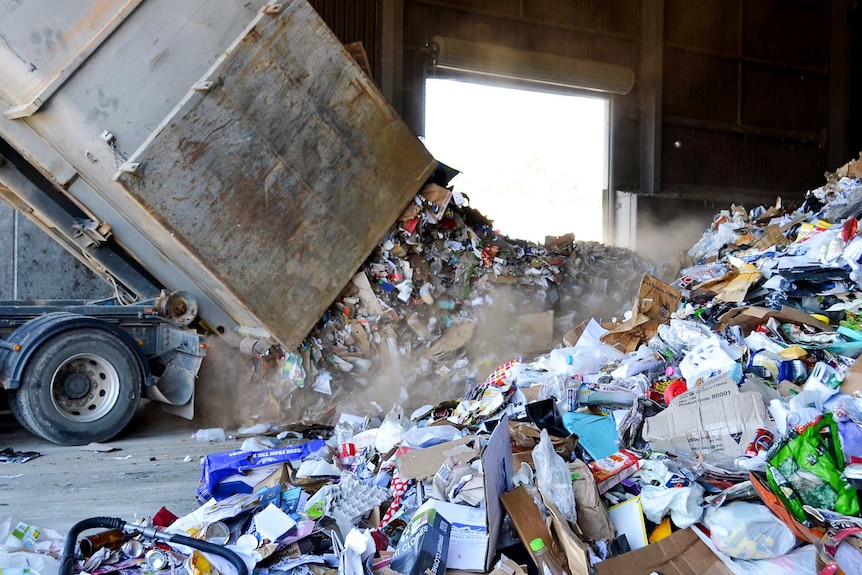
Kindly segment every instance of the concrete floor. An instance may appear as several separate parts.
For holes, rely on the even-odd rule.
[[[194,496],[200,477],[201,459],[205,454],[236,449],[241,445],[241,440],[230,440],[220,443],[201,443],[189,437],[196,429],[191,423],[183,419],[165,414],[156,406],[142,406],[129,426],[121,435],[107,443],[120,449],[109,453],[85,451],[80,447],[59,446],[32,435],[16,424],[10,413],[0,411],[0,450],[10,447],[18,451],[38,451],[42,456],[21,464],[0,464],[0,521],[10,516],[43,528],[51,528],[63,533],[81,519],[96,516],[120,517],[128,522],[142,516],[152,516],[163,506],[180,517],[198,507]]]

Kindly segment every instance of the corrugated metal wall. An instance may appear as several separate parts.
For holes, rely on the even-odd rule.
[[[629,66],[636,72],[635,87],[630,94],[612,98],[612,185],[617,189],[656,194],[643,197],[638,207],[646,216],[667,215],[660,203],[672,201],[675,210],[684,212],[687,199],[695,202],[702,213],[705,203],[770,202],[778,193],[793,200],[822,182],[823,171],[837,167],[836,158],[850,159],[849,145],[860,139],[838,133],[850,119],[861,117],[841,84],[859,85],[849,73],[847,56],[842,61],[842,38],[858,52],[858,39],[850,44],[850,18],[860,19],[848,0],[560,0],[379,0],[375,1],[314,0],[313,4],[343,41],[362,40],[375,64],[379,66],[381,38],[370,33],[371,14],[380,14],[380,3],[398,6],[399,30],[403,27],[403,79],[395,88],[403,117],[420,134],[423,129],[427,42],[438,35]],[[351,22],[359,9],[364,26]],[[661,74],[652,82],[652,71]]]
[[[665,24],[662,131],[662,189],[671,190],[694,186],[724,187],[764,195],[804,191],[819,181],[827,167],[827,108],[829,99],[830,9],[828,3],[807,3],[776,0],[705,0],[695,3],[684,0],[665,0]]]
[[[317,12],[343,44],[349,44],[354,42],[361,41],[366,51],[373,76],[377,77],[378,68],[380,64],[380,0],[308,0]]]

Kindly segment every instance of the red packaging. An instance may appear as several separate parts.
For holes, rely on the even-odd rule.
[[[588,465],[595,478],[599,492],[604,493],[635,473],[641,466],[641,458],[633,452],[622,448],[621,450],[605,458],[588,463]]]

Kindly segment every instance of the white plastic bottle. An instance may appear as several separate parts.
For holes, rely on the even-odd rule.
[[[533,552],[533,557],[537,565],[539,575],[568,575],[553,557],[549,549],[542,538],[535,538],[530,543],[530,547]]]
[[[210,428],[206,429],[199,429],[191,436],[198,441],[205,442],[217,442],[225,440],[225,431],[221,428]]]

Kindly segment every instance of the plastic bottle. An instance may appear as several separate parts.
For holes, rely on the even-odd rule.
[[[537,565],[539,575],[568,575],[553,557],[549,549],[542,538],[535,538],[530,543],[530,547],[533,552],[533,557]]]
[[[356,447],[352,440],[353,438],[353,430],[351,425],[346,422],[339,422],[334,429],[337,440],[337,454],[339,463],[342,468],[348,469],[354,462],[356,458]]]
[[[225,431],[221,428],[210,428],[208,429],[200,429],[192,435],[192,438],[202,442],[210,442],[225,441]]]

